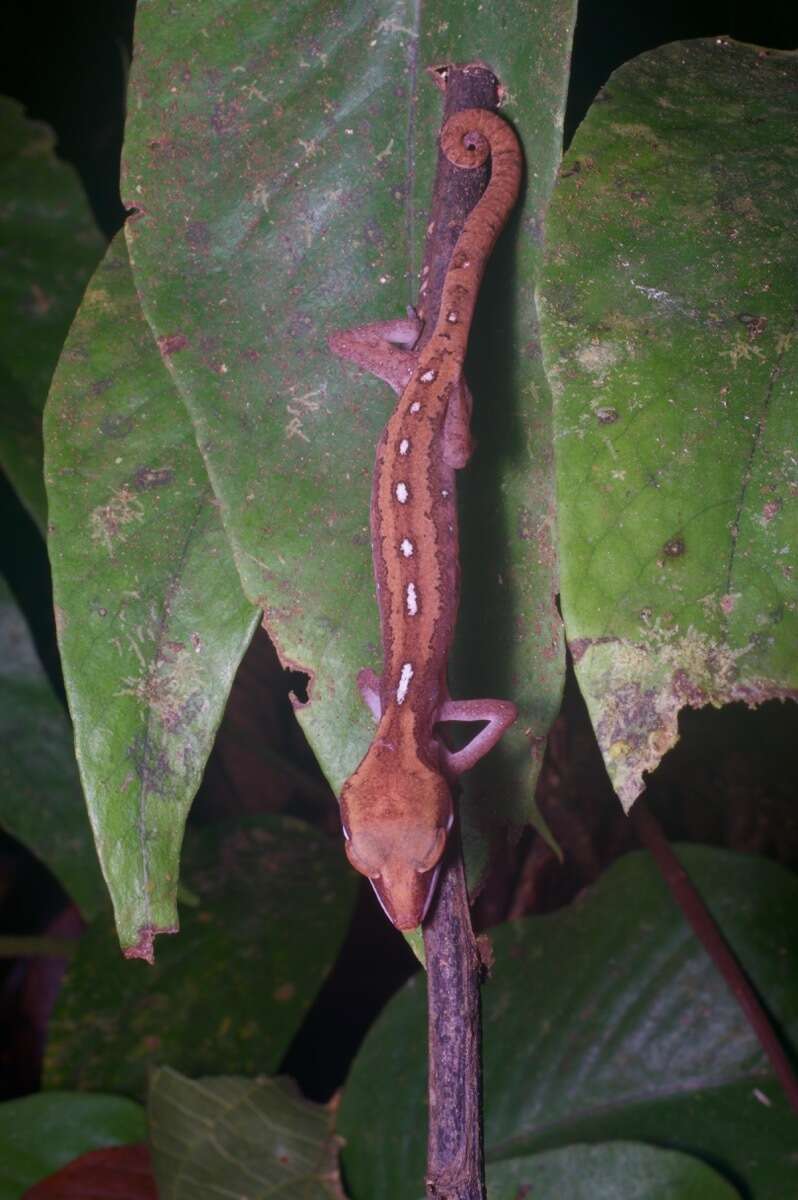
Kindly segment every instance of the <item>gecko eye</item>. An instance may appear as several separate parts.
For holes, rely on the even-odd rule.
[[[345,842],[345,852],[350,863],[357,871],[371,879],[379,879],[384,863],[384,856],[380,853],[378,848],[370,844],[370,840],[361,833],[354,837],[350,836]]]
[[[437,828],[434,833],[432,841],[425,853],[417,856],[414,861],[414,868],[418,874],[424,874],[436,866],[442,856],[446,841],[446,831],[442,828]]]

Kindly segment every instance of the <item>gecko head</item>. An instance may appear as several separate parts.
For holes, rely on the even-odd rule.
[[[385,913],[397,928],[403,930],[415,928],[423,921],[435,890],[440,864],[452,818],[451,795],[443,778],[434,771],[423,777],[428,795],[425,802],[421,801],[417,777],[407,781],[406,807],[393,801],[366,807],[353,803],[356,777],[345,786],[341,799],[347,857],[354,868],[368,877]]]

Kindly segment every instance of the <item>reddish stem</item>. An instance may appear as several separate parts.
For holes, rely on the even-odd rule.
[[[771,1020],[752,985],[698,892],[673,851],[659,823],[641,798],[636,801],[631,817],[641,843],[650,851],[667,885],[701,943],[717,968],[755,1033],[781,1084],[791,1108],[798,1113],[798,1078],[775,1031]]]

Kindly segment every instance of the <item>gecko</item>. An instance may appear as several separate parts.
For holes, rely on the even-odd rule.
[[[492,111],[471,108],[452,115],[441,130],[441,150],[454,166],[472,169],[491,159],[491,175],[486,191],[466,219],[447,266],[436,325],[424,348],[415,350],[423,325],[411,308],[407,317],[334,332],[328,339],[329,350],[378,376],[392,387],[399,398],[377,447],[370,512],[372,557],[380,619],[383,663],[381,676],[366,668],[358,674],[358,687],[378,726],[363,760],[341,789],[340,810],[347,857],[354,868],[369,878],[387,917],[402,931],[422,924],[432,899],[453,814],[452,788],[458,776],[488,752],[517,717],[516,707],[507,700],[452,700],[447,686],[447,662],[454,635],[459,598],[459,555],[455,474],[471,457],[470,421],[472,402],[463,372],[470,327],[486,263],[519,193],[522,160],[519,143],[511,127]],[[486,722],[464,748],[452,752],[439,734],[439,722]]]

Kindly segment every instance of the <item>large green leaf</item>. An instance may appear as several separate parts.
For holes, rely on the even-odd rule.
[[[153,934],[176,928],[175,892],[184,819],[201,776],[233,677],[257,620],[257,612],[243,597],[204,468],[171,381],[138,305],[123,239],[117,237],[87,291],[55,375],[45,416],[46,470],[51,525],[49,542],[62,660],[75,733],[77,755],[101,864],[114,904],[120,939],[129,956],[151,957]]]
[[[338,1140],[333,1131],[334,1113],[331,1107],[326,1108],[304,1101],[290,1079],[246,1079],[231,1077],[191,1080],[166,1067],[154,1074],[149,1099],[149,1117],[153,1163],[161,1200],[214,1200],[221,1195],[266,1197],[278,1195],[286,1200],[340,1200],[343,1196],[338,1173]]]
[[[717,972],[682,917],[648,855],[636,852],[619,861],[568,909],[504,926],[492,932],[494,975],[483,991],[486,1153],[489,1164],[583,1141],[634,1140],[679,1150],[702,1158],[743,1187],[750,1200],[781,1200],[798,1192],[797,1120],[765,1066],[757,1041]],[[346,1140],[344,1166],[354,1200],[394,1200],[420,1188],[424,1163],[425,991],[424,976],[416,976],[387,1009],[363,1044],[344,1093],[338,1128]],[[783,1031],[798,1035],[798,880],[782,868],[762,860],[692,846],[679,854]]]
[[[521,1200],[526,1196],[539,1200],[643,1200],[739,1200],[740,1193],[716,1172],[699,1160],[685,1155],[634,1143],[619,1142],[605,1145],[578,1145],[490,1165],[487,1170],[488,1200]]]
[[[141,1141],[146,1133],[144,1112],[139,1105],[130,1100],[110,1095],[82,1095],[78,1093],[48,1092],[0,1104],[0,1200],[18,1200],[27,1188],[81,1154],[95,1149]]]
[[[612,78],[573,141],[549,215],[542,332],[550,378],[557,397],[557,457],[563,612],[579,679],[615,789],[628,810],[642,787],[642,777],[676,741],[679,708],[798,695],[798,591],[794,569],[798,518],[798,396],[798,206],[798,157],[790,151],[798,118],[798,56],[713,39],[668,45],[626,64]]]
[[[98,866],[75,763],[71,729],[62,707],[53,693],[37,655],[28,628],[4,581],[0,579],[0,825],[22,842],[52,870],[87,918],[99,912],[105,901],[105,890]]]
[[[81,941],[77,959],[71,964],[51,1022],[45,1064],[47,1086],[107,1089],[144,1096],[149,1067],[166,1062],[193,1074],[228,1071],[252,1074],[276,1069],[338,952],[349,923],[357,883],[334,843],[305,824],[286,818],[264,818],[253,824],[223,830],[189,831],[185,845],[183,878],[197,901],[181,910],[181,936],[164,944],[154,967],[120,959],[110,922],[96,922]]]
[[[357,763],[373,733],[372,721],[356,693],[356,671],[379,662],[378,629],[368,535],[369,490],[375,446],[393,401],[386,386],[343,366],[326,351],[326,337],[334,328],[402,313],[415,292],[431,189],[441,99],[420,67],[444,61],[488,60],[505,83],[530,166],[525,202],[494,268],[490,304],[482,308],[473,374],[480,452],[463,478],[465,593],[457,683],[459,694],[509,696],[519,702],[521,719],[492,761],[492,812],[518,822],[528,817],[543,738],[559,703],[564,661],[554,595],[550,402],[537,350],[533,289],[543,214],[556,170],[575,4],[570,0],[517,4],[510,19],[486,16],[477,0],[418,7],[398,1],[265,6],[252,0],[204,0],[176,11],[166,0],[139,5],[124,160],[124,200],[139,211],[126,227],[137,286],[153,333],[172,350],[167,360],[193,422],[247,597],[264,608],[269,631],[285,663],[299,664],[311,677],[309,704],[298,713],[320,762],[336,790]]]
[[[41,417],[51,376],[87,281],[103,253],[104,241],[94,222],[83,188],[73,167],[56,157],[53,132],[44,124],[27,120],[20,102],[0,96],[0,464],[41,529],[46,527],[46,502],[42,477]]]

